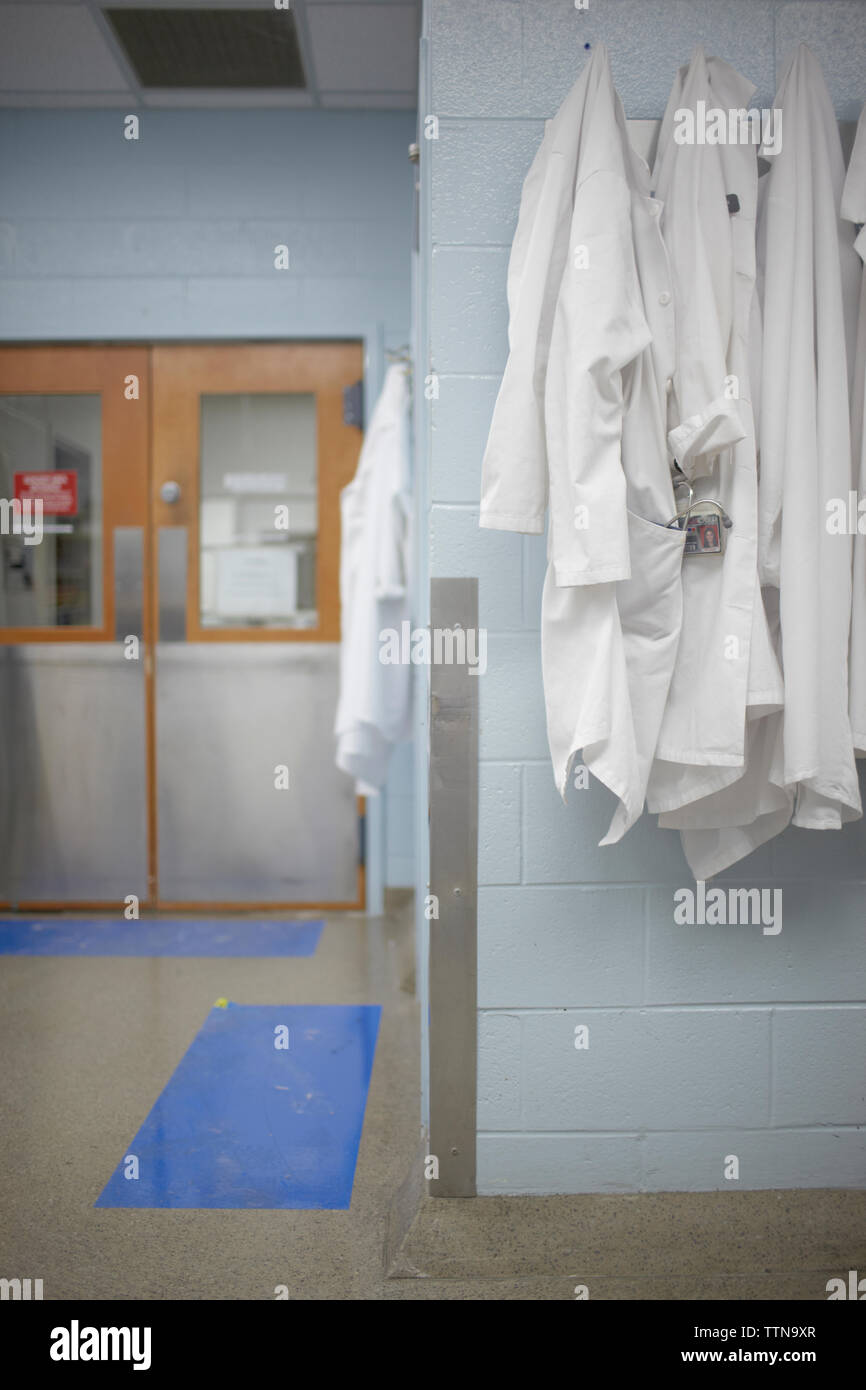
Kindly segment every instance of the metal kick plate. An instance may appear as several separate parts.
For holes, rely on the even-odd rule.
[[[0,837],[4,849],[0,863],[0,895],[8,901],[111,901],[120,904],[128,894],[147,897],[147,819],[143,661],[127,659],[122,643],[59,643],[5,646],[0,657],[0,704],[3,714],[0,748]]]
[[[339,648],[332,644],[262,643],[174,643],[158,646],[156,668],[158,856],[161,899],[168,902],[355,903],[358,897],[358,814],[354,783],[335,766],[333,732],[338,692]]]

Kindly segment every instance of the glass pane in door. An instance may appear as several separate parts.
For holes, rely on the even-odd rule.
[[[201,395],[200,449],[200,619],[202,626],[240,628],[313,628],[317,627],[316,563],[318,508],[316,398],[314,393]]]
[[[0,394],[0,628],[100,627],[102,623],[102,442],[101,397],[97,394],[16,395]]]

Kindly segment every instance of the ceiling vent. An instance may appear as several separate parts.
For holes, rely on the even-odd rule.
[[[163,9],[123,7],[104,10],[143,88],[303,89],[306,85],[294,15],[289,9]]]

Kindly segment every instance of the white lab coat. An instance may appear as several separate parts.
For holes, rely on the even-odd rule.
[[[844,537],[827,535],[825,503],[844,494],[850,477],[846,356],[851,350],[856,292],[850,242],[838,219],[843,170],[838,128],[820,68],[811,52],[803,45],[788,62],[773,106],[782,111],[781,152],[762,151],[773,162],[759,189],[757,280],[762,307],[759,437],[759,570],[774,643],[784,668],[785,710],[761,719],[750,709],[746,732],[746,770],[743,781],[691,807],[694,828],[682,832],[683,845],[695,876],[707,879],[779,833],[790,820],[803,827],[833,829],[861,813],[848,713],[847,643],[851,607],[850,546]],[[743,814],[744,801],[751,804],[752,819]]]
[[[853,584],[849,663],[849,714],[854,745],[858,754],[866,755],[866,536],[858,530],[853,537]],[[852,465],[851,487],[860,503],[866,499],[866,433],[863,426],[866,413],[866,266],[861,272],[858,326],[851,399]],[[844,219],[855,224],[866,224],[866,105],[861,113],[843,192],[841,211]],[[862,260],[866,263],[866,227],[861,226],[854,246]],[[858,513],[858,521],[866,529],[866,514]]]
[[[851,613],[851,537],[827,531],[827,502],[846,497],[851,484],[851,447],[849,417],[849,363],[853,362],[859,269],[852,228],[839,218],[844,165],[834,110],[817,60],[804,44],[788,60],[774,104],[782,111],[782,149],[772,159],[757,241],[764,272],[762,397],[760,427],[759,561],[763,583],[778,590],[785,697],[782,769],[777,773],[785,787],[797,790],[793,822],[805,828],[834,829],[862,813],[848,710],[848,650]]]
[[[695,498],[717,499],[733,521],[723,556],[686,556],[683,566],[684,627],[648,790],[648,807],[660,813],[659,825],[682,830],[683,849],[696,877],[706,879],[750,852],[762,839],[781,830],[791,817],[792,796],[767,781],[767,768],[776,748],[784,686],[760,590],[757,561],[757,481],[754,361],[760,341],[760,318],[756,295],[755,229],[757,194],[757,149],[750,142],[677,144],[675,113],[682,110],[745,110],[755,88],[719,58],[707,59],[700,47],[676,78],[660,131],[654,177],[656,195],[665,203],[662,226],[672,263],[677,303],[677,364],[671,401],[675,423],[669,434],[670,449],[695,487]],[[738,208],[729,211],[728,194],[736,195]]]
[[[406,369],[398,364],[390,366],[367,432],[355,477],[341,492],[341,549],[340,572],[341,619],[340,690],[335,726],[337,765],[356,780],[357,794],[375,794],[385,782],[392,746],[410,736],[411,666],[407,660],[385,662],[380,658],[395,651],[396,643],[388,644],[383,634],[396,633],[403,649],[403,624],[410,623],[410,514],[409,393]]]
[[[684,533],[666,527],[675,511],[666,438],[667,384],[675,368],[675,333],[670,270],[659,226],[659,205],[650,195],[649,170],[629,144],[625,114],[613,86],[607,50],[599,44],[547,131],[525,182],[508,274],[509,353],[484,457],[480,517],[481,527],[540,533],[549,499],[548,564],[542,603],[542,655],[548,734],[556,784],[564,797],[571,763],[580,749],[587,768],[614,792],[619,802],[603,844],[617,841],[640,815],[676,656],[682,611],[681,568]]]
[[[662,824],[674,827],[712,826],[719,812],[710,795],[736,782],[742,784],[726,797],[727,814],[745,822],[754,816],[753,798],[743,782],[747,718],[761,717],[783,703],[783,685],[761,598],[757,570],[757,463],[750,379],[750,345],[755,279],[756,146],[747,144],[676,143],[675,113],[682,110],[746,108],[755,88],[719,58],[708,59],[699,47],[688,66],[679,70],[661,127],[654,173],[655,195],[663,201],[662,229],[671,260],[677,311],[677,363],[670,402],[676,423],[668,435],[671,452],[695,487],[695,499],[717,499],[733,521],[723,555],[686,556],[683,565],[683,630],[648,791],[648,808],[667,814]],[[729,212],[727,195],[738,198],[739,210]]]

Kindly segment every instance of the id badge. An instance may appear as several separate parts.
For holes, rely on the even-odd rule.
[[[723,554],[725,531],[720,514],[713,512],[706,513],[692,513],[688,520],[684,550],[685,555]]]
[[[694,490],[675,462],[675,467],[680,476],[674,479],[674,493],[683,488],[688,489],[689,501],[667,525],[685,531],[684,556],[724,554],[727,530],[732,528],[733,522],[719,502],[715,500],[705,499],[698,502],[693,502]]]

